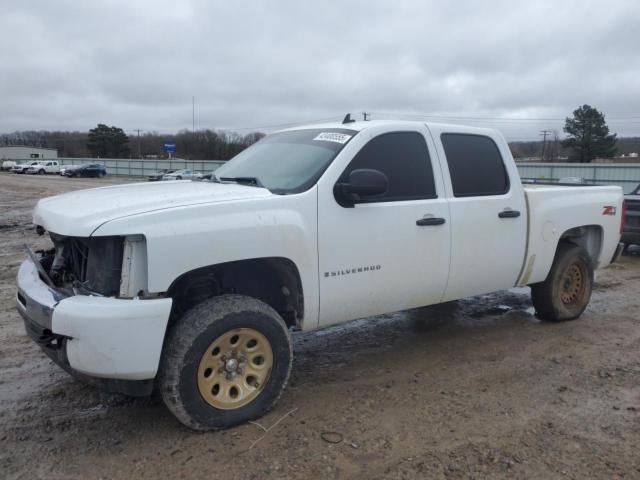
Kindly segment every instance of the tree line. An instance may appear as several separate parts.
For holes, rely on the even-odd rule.
[[[131,138],[119,127],[99,124],[88,132],[38,131],[26,131],[0,135],[0,145],[26,145],[57,149],[60,157],[128,158],[161,158],[165,156],[163,145],[167,141],[176,143],[175,157],[196,160],[227,160],[265,136],[260,131],[242,135],[230,131],[205,129],[196,131],[182,130],[176,134],[161,135],[156,132],[146,132]],[[615,133],[610,133],[603,114],[595,108],[585,104],[574,111],[572,116],[566,118],[563,130],[567,137],[560,141],[559,131],[552,131],[549,141],[537,142],[511,142],[510,147],[515,158],[539,158],[543,161],[591,162],[594,158],[611,158],[617,155],[640,152],[640,137],[619,139]]]
[[[163,158],[167,156],[163,149],[163,144],[168,141],[177,143],[174,157],[192,160],[227,160],[264,136],[263,132],[254,132],[244,135],[229,131],[205,129],[195,131],[183,130],[173,134],[160,134],[156,132],[145,132],[138,135],[127,136],[123,130],[117,127],[100,124],[88,132],[70,131],[21,131],[8,134],[0,134],[0,146],[9,145],[21,145],[57,149],[59,157],[94,158]]]
[[[515,158],[529,158],[541,160],[548,162],[579,162],[578,158],[572,156],[574,152],[571,147],[564,146],[561,140],[556,136],[558,132],[552,132],[550,136],[546,141],[546,145],[543,146],[543,140],[529,141],[514,141],[509,143],[512,154]],[[628,155],[632,153],[640,153],[640,137],[620,137],[616,139],[615,147],[616,149],[615,156]]]

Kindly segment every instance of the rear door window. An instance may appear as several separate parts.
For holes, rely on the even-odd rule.
[[[454,197],[502,195],[509,191],[509,178],[502,158],[497,146],[493,140],[486,136],[471,134],[443,133],[441,138],[447,161],[452,183]]]

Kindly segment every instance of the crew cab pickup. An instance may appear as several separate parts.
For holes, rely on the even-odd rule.
[[[388,121],[346,122],[315,125],[281,131],[265,137],[216,170],[210,181],[179,181],[120,185],[68,193],[39,201],[32,218],[40,234],[48,232],[54,248],[32,253],[19,269],[17,304],[29,334],[51,358],[74,375],[112,389],[142,396],[157,386],[168,408],[185,425],[200,430],[223,428],[258,417],[274,405],[286,384],[292,366],[291,330],[311,330],[358,318],[429,305],[529,284],[538,317],[553,321],[575,319],[585,310],[592,292],[594,270],[611,264],[619,253],[623,192],[616,186],[523,185],[505,139],[495,130],[449,125]]]
[[[32,165],[27,169],[26,173],[31,174],[41,174],[39,175],[48,174],[58,174],[60,171],[60,166],[58,162],[50,160],[48,161],[40,161],[38,164]]]
[[[10,171],[14,173],[23,174],[24,174],[32,167],[37,167],[40,163],[42,161],[29,161],[25,163],[20,163],[16,164],[12,167]]]

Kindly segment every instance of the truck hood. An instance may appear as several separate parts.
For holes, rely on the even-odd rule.
[[[88,237],[101,225],[115,219],[157,210],[184,207],[191,205],[224,202],[271,196],[271,192],[267,189],[234,184],[222,184],[210,182],[195,182],[188,180],[156,183],[139,183],[111,186],[77,191],[43,199],[38,202],[33,214],[33,222],[47,230],[62,235]]]

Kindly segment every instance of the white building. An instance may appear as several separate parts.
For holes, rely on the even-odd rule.
[[[58,158],[58,154],[56,149],[51,149],[23,146],[0,146],[0,161],[5,160],[43,159]]]

